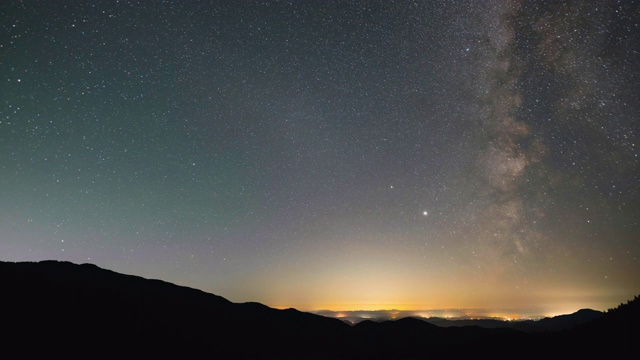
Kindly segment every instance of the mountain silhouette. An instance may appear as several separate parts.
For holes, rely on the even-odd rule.
[[[604,313],[586,311],[572,316],[595,317],[559,331],[529,332],[505,327],[457,326],[441,327],[423,320],[411,318],[380,322],[364,321],[352,326],[340,320],[291,309],[277,310],[255,302],[233,303],[222,297],[191,288],[111,271],[93,265],[56,261],[36,262],[0,262],[0,307],[2,311],[2,338],[4,351],[26,357],[33,356],[97,357],[172,356],[226,359],[421,359],[446,356],[488,355],[494,358],[511,358],[518,354],[533,356],[591,356],[602,353],[610,357],[630,351],[639,317],[639,297]],[[569,318],[554,319],[567,322]]]
[[[604,315],[603,312],[590,309],[581,309],[574,313],[570,314],[562,315],[534,320],[507,321],[495,319],[447,319],[436,317],[431,317],[424,320],[430,323],[442,327],[479,326],[485,328],[509,328],[519,330],[525,332],[554,332],[571,329],[578,325],[590,322]]]

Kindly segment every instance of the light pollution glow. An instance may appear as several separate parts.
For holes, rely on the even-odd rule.
[[[412,262],[421,262],[422,256],[405,256],[410,252],[390,251],[382,246],[363,249],[352,245],[342,247],[339,257],[328,249],[315,249],[313,257],[300,254],[298,260],[306,265],[297,269],[282,267],[275,276],[281,276],[288,281],[276,282],[256,274],[252,287],[253,291],[270,294],[264,301],[276,308],[295,308],[306,311],[330,310],[334,311],[383,310],[416,311],[420,309],[429,309],[440,312],[446,310],[467,316],[483,316],[507,318],[521,318],[531,316],[550,316],[569,313],[585,308],[603,311],[617,306],[625,295],[599,291],[594,286],[589,293],[577,284],[573,287],[565,286],[562,291],[548,289],[559,289],[562,278],[554,279],[546,276],[509,279],[501,270],[488,268],[480,272],[461,265],[469,259],[448,257],[449,266],[433,266],[416,273]],[[572,269],[569,262],[567,268],[558,270],[566,274],[569,270],[575,272],[575,278],[580,279],[581,269]],[[304,293],[299,290],[302,285],[305,289]]]

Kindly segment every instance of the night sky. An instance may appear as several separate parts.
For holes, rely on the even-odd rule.
[[[518,309],[560,314],[587,307],[605,311],[640,294],[640,5],[639,1],[381,1],[3,1],[0,5],[0,261],[66,260],[197,288],[237,302],[255,301],[274,307],[304,310],[439,309]]]

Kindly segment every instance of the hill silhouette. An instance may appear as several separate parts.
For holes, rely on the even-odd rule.
[[[509,328],[531,333],[538,332],[555,332],[570,329],[578,325],[584,324],[599,318],[605,314],[603,312],[590,309],[582,309],[574,313],[544,318],[537,320],[529,320],[507,321],[495,319],[449,319],[433,317],[424,320],[428,322],[441,327],[479,326],[485,328]]]
[[[552,332],[528,332],[502,327],[459,326],[441,327],[425,321],[411,318],[380,322],[364,321],[352,326],[339,320],[292,309],[277,310],[258,303],[232,303],[222,297],[191,288],[103,269],[93,265],[54,261],[36,262],[0,262],[0,306],[3,311],[2,326],[3,347],[6,353],[16,353],[26,357],[33,356],[99,357],[104,356],[158,356],[205,357],[216,359],[312,359],[431,358],[435,356],[489,355],[494,358],[511,358],[520,353],[531,356],[592,356],[603,352],[609,357],[629,352],[639,317],[640,301],[638,297],[579,325]]]

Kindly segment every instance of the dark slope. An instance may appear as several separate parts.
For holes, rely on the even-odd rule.
[[[609,358],[624,358],[637,356],[637,343],[640,333],[638,326],[640,319],[640,297],[636,296],[634,299],[607,311],[605,315],[594,320],[548,337],[546,344],[550,347],[566,347],[582,354],[592,356],[599,353]]]
[[[452,327],[444,328],[413,318],[382,322],[363,321],[355,326],[350,326],[339,320],[290,309],[276,310],[258,303],[233,303],[221,297],[190,288],[110,271],[88,264],[78,265],[66,262],[46,261],[35,263],[16,263],[0,262],[0,307],[3,311],[2,324],[3,346],[7,352],[18,351],[23,356],[62,355],[74,357],[99,356],[158,356],[205,357],[213,359],[285,358],[328,359],[414,358],[419,359],[457,355],[488,355],[494,358],[510,358],[521,352],[530,356],[567,355],[592,355],[606,349],[610,354],[629,349],[633,327],[638,319],[638,299],[579,327],[562,332],[531,334],[507,328],[488,329],[475,326]]]
[[[196,353],[206,349],[208,356],[231,358],[276,354],[285,356],[305,354],[316,345],[326,343],[339,344],[349,326],[338,320],[292,310],[276,310],[257,303],[234,304],[221,297],[190,288],[155,280],[117,273],[88,264],[78,265],[66,262],[45,261],[36,263],[0,263],[0,287],[2,294],[0,305],[4,312],[3,327],[9,330],[6,339],[29,352],[54,351],[83,353],[85,349],[100,349],[107,352],[134,351],[146,354],[164,354],[168,352]],[[32,343],[39,345],[23,347],[23,342]],[[321,349],[314,350],[314,354],[325,355]]]

